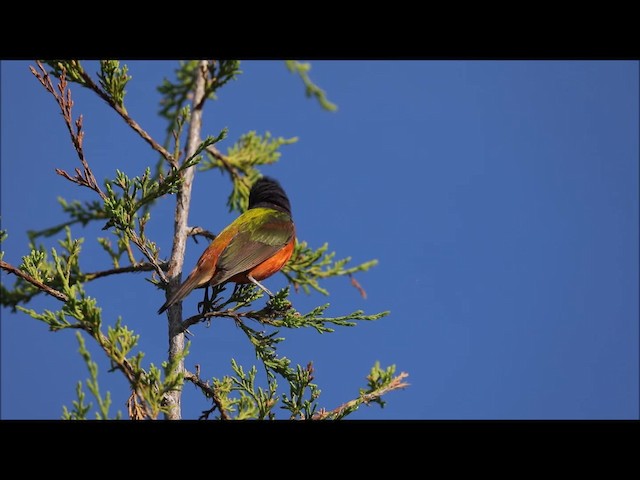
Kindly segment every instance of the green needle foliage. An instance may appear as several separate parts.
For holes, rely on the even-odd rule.
[[[108,391],[104,397],[101,395],[98,383],[98,367],[97,363],[92,361],[91,356],[86,347],[85,341],[82,335],[76,331],[76,337],[79,343],[79,351],[86,363],[90,374],[90,378],[86,382],[87,387],[96,400],[98,407],[96,414],[96,419],[103,420],[109,419],[109,410],[111,403],[111,397]],[[79,399],[72,402],[73,408],[70,412],[65,405],[63,411],[62,418],[78,420],[87,419],[87,415],[92,408],[92,404],[85,405],[84,402],[85,395],[82,386],[82,382],[78,382],[76,393]],[[115,418],[120,420],[121,414],[119,411]]]
[[[120,67],[119,61],[115,60],[104,60],[100,62],[101,66],[101,70],[97,73],[100,81],[100,85],[104,91],[108,94],[111,100],[117,105],[124,108],[124,104],[125,86],[131,78],[131,76],[127,75],[127,66]]]
[[[273,139],[270,132],[266,132],[264,136],[259,135],[255,131],[251,131],[246,134],[241,135],[239,139],[233,146],[229,148],[227,154],[223,155],[216,151],[207,151],[207,156],[200,166],[201,172],[216,168],[228,172],[233,182],[233,189],[228,201],[230,211],[244,212],[248,205],[248,198],[251,185],[261,176],[258,166],[272,164],[278,161],[281,155],[279,147],[297,142],[297,137],[287,139],[280,137]]]
[[[305,87],[305,95],[308,97],[314,97],[319,102],[323,109],[330,111],[336,111],[338,107],[327,99],[326,93],[311,80],[308,73],[311,69],[311,65],[308,63],[303,63],[296,61],[291,60],[286,61],[286,65],[290,72],[299,75],[303,82]]]
[[[314,382],[314,366],[307,358],[300,365],[278,352],[288,329],[310,328],[322,334],[380,319],[390,312],[366,314],[360,309],[344,315],[324,316],[331,306],[327,303],[301,314],[290,299],[290,289],[329,294],[323,283],[326,278],[352,275],[369,270],[378,263],[375,259],[349,267],[350,256],[336,260],[336,252],[329,252],[327,242],[315,250],[299,239],[291,259],[282,271],[290,285],[282,289],[259,310],[251,306],[265,294],[253,285],[237,285],[224,302],[220,294],[230,286],[215,287],[212,302],[203,302],[201,312],[187,318],[170,319],[170,336],[187,335],[195,328],[218,317],[233,320],[255,352],[257,364],[246,368],[231,357],[229,374],[207,381],[182,367],[189,354],[189,342],[159,363],[146,362],[144,353],[138,350],[139,335],[123,323],[123,318],[104,319],[98,299],[88,296],[84,285],[103,276],[141,272],[151,273],[139,288],[168,288],[169,252],[163,252],[145,230],[158,199],[172,195],[191,195],[185,177],[196,169],[201,176],[214,168],[226,173],[233,186],[227,202],[229,210],[241,212],[247,208],[250,185],[271,165],[282,159],[281,148],[298,140],[251,132],[241,134],[224,155],[214,146],[228,134],[228,129],[210,136],[195,133],[205,140],[194,143],[189,128],[207,100],[215,100],[221,88],[241,74],[239,61],[233,60],[179,62],[174,79],[165,79],[158,90],[162,95],[159,114],[167,121],[167,139],[161,144],[154,140],[129,116],[124,106],[125,88],[133,79],[127,67],[114,60],[102,60],[94,79],[78,60],[50,60],[30,70],[58,103],[82,168],[77,168],[75,177],[59,169],[57,173],[67,180],[94,191],[96,199],[85,201],[57,199],[68,221],[28,231],[29,251],[16,267],[4,261],[4,251],[0,252],[3,270],[16,276],[12,287],[6,286],[7,275],[0,286],[2,305],[41,321],[53,332],[75,330],[79,345],[79,353],[88,368],[89,379],[78,382],[71,408],[63,407],[62,419],[122,418],[120,410],[113,416],[110,411],[114,398],[122,406],[122,393],[101,392],[98,382],[98,362],[93,360],[85,341],[89,338],[109,362],[109,372],[120,372],[128,382],[127,414],[130,419],[181,418],[170,400],[183,390],[185,382],[191,382],[211,405],[199,418],[242,419],[341,419],[363,404],[377,403],[383,407],[382,395],[408,385],[402,381],[406,374],[395,375],[395,365],[382,369],[377,362],[367,377],[367,387],[359,389],[357,397],[328,411],[319,405],[321,390]],[[77,84],[94,92],[126,122],[160,157],[154,168],[148,165],[133,177],[116,168],[112,177],[96,181],[90,168],[90,152],[84,151],[82,118],[73,114],[70,84]],[[83,228],[97,220],[106,233],[94,239],[105,254],[103,271],[87,272],[80,266],[85,238],[72,236],[72,228]],[[285,66],[302,78],[308,96],[314,96],[324,109],[337,109],[308,75],[311,65],[290,60]],[[39,311],[25,307],[33,297],[45,294],[57,299],[57,308]],[[47,238],[57,238],[57,247],[48,248],[38,242]],[[178,232],[174,241],[180,236],[206,234],[204,232]],[[0,242],[7,238],[7,231],[0,231]],[[59,79],[55,87],[52,78]]]

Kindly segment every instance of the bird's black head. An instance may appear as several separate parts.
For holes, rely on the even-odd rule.
[[[248,208],[264,207],[271,208],[282,211],[291,215],[291,208],[289,200],[284,190],[276,180],[269,177],[262,177],[254,184],[250,192]]]

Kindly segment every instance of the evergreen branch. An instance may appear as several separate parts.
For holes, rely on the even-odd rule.
[[[168,146],[171,138],[173,137],[175,142],[174,157],[179,159],[180,145],[180,138],[184,124],[190,114],[190,106],[186,103],[192,94],[196,78],[196,73],[199,63],[198,61],[179,61],[179,67],[175,70],[177,79],[177,83],[172,83],[165,77],[161,85],[157,87],[158,92],[162,95],[160,102],[161,107],[159,113],[159,115],[169,120],[166,132],[166,136],[164,144]]]
[[[171,295],[179,286],[186,247],[187,233],[189,229],[187,223],[190,207],[193,179],[196,167],[192,166],[185,170],[182,174],[184,180],[177,194],[176,210],[174,228],[173,246],[169,263],[168,276],[171,280],[168,285],[167,295]],[[186,158],[196,155],[201,144],[200,139],[202,127],[202,108],[204,104],[202,100],[205,95],[207,65],[207,61],[200,61],[196,70],[193,91],[193,104],[187,137]],[[174,366],[174,372],[179,374],[185,371],[183,354],[184,350],[184,334],[180,327],[182,325],[180,308],[173,307],[168,309],[169,337],[169,360],[180,359]],[[167,394],[166,398],[168,409],[166,419],[181,419],[180,400],[180,389]]]
[[[83,135],[82,128],[82,117],[80,116],[76,122],[77,133],[73,132],[71,125],[71,109],[73,105],[70,91],[67,87],[66,76],[66,67],[60,63],[60,81],[58,86],[59,94],[55,91],[49,75],[39,61],[38,64],[41,72],[37,72],[34,68],[30,67],[31,71],[45,88],[54,96],[59,105],[84,169],[84,173],[76,168],[77,177],[71,177],[67,172],[56,168],[56,172],[71,181],[79,185],[89,187],[98,193],[105,203],[105,210],[110,218],[105,229],[116,222],[121,223],[120,227],[154,267],[159,276],[163,281],[167,281],[163,271],[156,261],[155,245],[148,243],[142,238],[127,224],[121,221],[121,216],[128,213],[127,219],[131,222],[132,214],[124,209],[107,183],[108,197],[99,187],[83,153],[82,144]],[[83,85],[93,90],[97,93],[115,109],[128,118],[125,111],[95,84],[79,63],[74,63],[75,75],[83,80]],[[152,195],[164,194],[173,188],[173,184],[167,181],[158,183]],[[134,211],[149,202],[150,195],[142,198],[139,204],[135,205]],[[116,182],[121,186],[125,185],[125,175],[118,171],[119,176]],[[147,170],[143,179],[136,179],[144,185],[144,179],[149,177],[149,171]],[[181,170],[177,167],[176,172]]]
[[[208,75],[206,81],[204,94],[199,104],[196,104],[196,108],[202,108],[202,104],[209,98],[216,99],[215,92],[231,80],[235,80],[236,76],[242,73],[239,69],[240,61],[236,60],[211,60],[207,65],[207,69]]]
[[[101,348],[111,360],[114,368],[121,371],[127,379],[131,387],[139,396],[144,397],[140,389],[141,387],[139,383],[140,372],[130,362],[126,357],[114,356],[113,352],[115,348],[108,338],[101,332],[83,323],[79,327],[88,332],[97,342]],[[145,417],[152,419],[156,418],[157,414],[150,409],[145,401],[143,405],[145,413]]]
[[[295,371],[290,371],[287,379],[290,386],[290,395],[283,394],[283,400],[284,408],[288,409],[291,413],[290,419],[308,419],[312,418],[317,407],[317,400],[320,395],[320,391],[317,385],[311,382],[314,380],[314,370],[312,362],[309,362],[305,368],[297,365]],[[305,398],[305,394],[308,389],[309,398]]]
[[[328,291],[320,286],[319,280],[339,276],[349,276],[352,284],[359,291],[362,296],[366,298],[366,292],[352,276],[356,272],[365,271],[376,265],[379,261],[371,260],[352,267],[346,268],[346,264],[351,261],[351,257],[335,260],[335,252],[327,253],[328,243],[323,245],[315,251],[308,247],[306,242],[297,242],[291,257],[281,271],[296,291],[301,287],[308,294],[311,288],[328,296]]]
[[[181,62],[176,71],[176,80],[172,81],[164,78],[162,84],[156,89],[163,95],[160,102],[161,108],[159,114],[168,120],[167,133],[164,145],[169,145],[170,139],[174,138],[175,148],[174,158],[178,158],[181,132],[184,124],[190,115],[190,109],[187,101],[192,98],[196,79],[201,63],[197,61]],[[216,99],[215,91],[240,74],[239,61],[227,60],[212,60],[207,62],[205,72],[205,90],[200,103],[195,105],[195,109],[201,109],[203,102],[207,99]]]
[[[367,404],[378,401],[384,395],[392,391],[405,388],[410,385],[402,381],[409,375],[406,372],[402,372],[395,377],[387,384],[367,393],[361,393],[359,397],[343,404],[330,411],[322,409],[311,418],[314,420],[335,419],[339,419],[356,410],[362,403]]]
[[[66,296],[54,288],[46,285],[22,271],[2,261],[1,268],[16,275],[36,287],[33,291],[22,291],[19,289],[11,291],[2,286],[2,291],[3,305],[15,307],[18,303],[27,303],[36,295],[41,292],[47,293],[64,302],[68,300]],[[70,276],[70,283],[74,284],[80,281],[85,282],[89,282],[96,279],[119,274],[153,271],[157,268],[150,263],[139,263],[139,264],[77,275]],[[161,268],[166,269],[167,263],[162,261]]]
[[[0,261],[0,268],[21,278],[32,284],[41,290],[59,300],[66,303],[69,299],[67,295],[52,288],[37,280],[31,276],[11,265],[1,260]]]
[[[210,145],[206,150],[213,158],[219,161],[222,166],[226,169],[234,181],[240,180],[241,176],[238,168],[233,165],[231,161],[227,156],[222,154],[214,145]]]
[[[305,86],[305,95],[308,97],[314,96],[324,109],[330,111],[336,111],[338,107],[327,99],[325,91],[312,82],[308,74],[311,68],[310,63],[303,63],[296,61],[289,60],[284,62],[290,72],[298,74],[302,80]]]
[[[230,318],[241,324],[244,318],[257,321],[263,324],[279,328],[295,328],[312,327],[320,333],[330,333],[334,330],[326,324],[341,326],[356,326],[355,321],[373,321],[388,315],[388,311],[370,315],[365,315],[363,311],[358,310],[347,315],[335,317],[321,317],[330,304],[317,307],[304,315],[295,310],[287,299],[288,293],[288,286],[277,293],[264,308],[259,310],[237,311],[238,308],[247,304],[247,300],[234,296],[218,308],[227,304],[233,300],[237,302],[236,306],[223,310],[204,311],[187,318],[181,323],[180,331],[184,332],[190,327],[200,322],[217,317]],[[252,295],[255,290],[252,285],[247,293]],[[250,297],[251,301],[256,298]]]
[[[194,373],[185,370],[184,375],[184,379],[192,383],[203,391],[207,397],[212,399],[214,405],[212,409],[206,412],[206,419],[216,408],[220,413],[220,418],[223,420],[229,420],[231,419],[228,413],[224,407],[220,398],[216,390],[200,378],[198,372]],[[203,417],[200,418],[205,420],[205,414],[203,411]]]
[[[31,316],[48,324],[50,329],[54,331],[65,329],[79,329],[88,333],[96,342],[111,361],[112,369],[121,371],[124,375],[133,391],[141,398],[150,398],[150,391],[158,388],[153,384],[145,383],[149,376],[139,365],[141,358],[140,354],[132,360],[126,358],[126,353],[134,346],[137,341],[126,328],[122,328],[118,323],[115,329],[109,328],[108,336],[100,331],[101,319],[100,310],[96,308],[96,299],[85,298],[81,286],[66,286],[69,292],[80,293],[81,299],[70,297],[61,310],[55,313],[48,310],[41,314],[21,307],[17,307]],[[157,418],[158,411],[145,401],[143,407],[145,413],[144,418]],[[68,315],[79,321],[71,324],[64,316]]]
[[[90,374],[90,378],[85,382],[88,388],[95,398],[99,408],[99,412],[96,413],[97,418],[105,420],[108,419],[108,413],[111,402],[110,394],[108,391],[103,399],[102,394],[101,396],[98,381],[98,366],[96,362],[92,361],[90,353],[86,347],[84,339],[80,333],[81,332],[76,332],[76,337],[79,343],[79,351],[86,364]]]
[[[76,81],[83,86],[92,90],[120,115],[121,118],[142,138],[155,150],[161,154],[168,162],[176,168],[178,168],[178,162],[164,147],[159,144],[132,118],[128,114],[117,98],[113,98],[104,90],[97,85],[86,71],[81,66],[79,62],[75,61],[74,67],[75,77],[72,81]],[[66,69],[64,62],[46,62],[54,68],[54,74],[58,68],[64,73]],[[44,69],[40,62],[37,63],[44,72]],[[102,76],[108,75],[103,72]]]
[[[261,175],[256,166],[272,164],[278,161],[281,155],[279,150],[281,146],[297,142],[297,137],[286,139],[282,137],[273,138],[269,132],[259,136],[254,130],[242,135],[228,151],[227,155],[223,155],[217,148],[207,148],[208,155],[200,165],[200,170],[205,171],[216,168],[227,171],[232,179],[233,189],[227,203],[231,210],[243,211],[247,209],[249,193],[251,186]]]
[[[85,394],[82,387],[82,381],[78,381],[76,385],[76,393],[78,400],[75,400],[72,402],[73,408],[70,412],[65,405],[63,408],[62,420],[86,420],[89,412],[92,406],[91,402],[88,405],[84,403],[85,398]]]
[[[126,112],[124,105],[125,86],[132,77],[127,74],[127,67],[126,65],[120,68],[119,61],[115,60],[100,60],[101,70],[98,75],[103,91],[108,93],[110,100],[120,107]]]

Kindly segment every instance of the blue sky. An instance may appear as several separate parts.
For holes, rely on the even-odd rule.
[[[303,84],[278,61],[243,61],[242,74],[205,107],[203,135],[214,135],[227,126],[230,135],[217,146],[224,151],[249,130],[300,140],[283,148],[280,162],[261,171],[279,179],[290,197],[299,238],[316,248],[327,242],[340,258],[350,256],[354,265],[376,257],[380,265],[356,277],[369,294],[364,300],[344,277],[325,282],[331,296],[292,294],[294,305],[302,312],[329,301],[328,316],[338,316],[361,308],[368,313],[391,310],[389,317],[321,336],[313,331],[282,331],[281,352],[302,366],[313,360],[323,407],[330,409],[355,397],[374,361],[408,372],[409,388],[388,394],[385,408],[362,406],[351,419],[637,419],[639,414],[638,242],[639,70],[636,61],[312,61],[311,77],[340,108],[331,114],[303,95]],[[26,232],[66,220],[56,198],[93,200],[97,197],[54,174],[54,167],[71,171],[79,165],[55,102],[29,73],[27,61],[1,62],[1,222],[10,235],[3,245],[6,261],[17,266],[28,252]],[[75,383],[88,377],[73,331],[50,333],[45,325],[24,315],[1,309],[1,418],[6,419],[56,419],[75,398]],[[87,91],[72,85],[75,113],[84,115],[86,153],[98,180],[114,176],[116,168],[137,176],[158,158],[109,108]],[[86,290],[99,299],[105,323],[118,317],[138,334],[146,363],[160,364],[167,357],[166,318],[155,313],[165,296],[140,274],[95,280]],[[240,331],[225,319],[195,327],[188,367],[198,363],[205,378],[230,374],[231,357],[247,367],[255,363],[253,353]],[[130,61],[126,109],[151,135],[162,142],[165,125],[157,116],[159,96],[155,88],[164,77],[172,77],[175,61]],[[197,173],[189,222],[217,232],[233,219],[225,204],[230,184],[218,172]],[[112,412],[126,412],[127,385],[88,341],[94,359],[100,362],[99,386],[113,394]],[[158,203],[147,232],[167,256],[170,252],[174,196]],[[81,264],[89,272],[108,268],[108,260],[94,238],[105,235],[98,225],[72,229],[74,237],[86,236]],[[188,383],[183,400],[183,418],[196,418],[210,404]],[[190,270],[206,245],[189,242],[184,269]],[[41,297],[29,304],[33,309],[56,308],[57,300]],[[272,291],[286,284],[280,273],[264,282]],[[199,293],[185,300],[184,309],[195,309]],[[2,282],[13,286],[13,278],[2,272]],[[96,72],[96,62],[86,62],[87,70]]]

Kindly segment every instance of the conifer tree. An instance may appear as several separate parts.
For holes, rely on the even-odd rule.
[[[158,89],[162,96],[159,114],[167,123],[166,137],[157,141],[126,111],[125,88],[132,79],[127,67],[114,60],[99,61],[99,70],[91,74],[79,60],[53,60],[33,63],[31,74],[51,96],[61,113],[78,166],[72,172],[56,167],[58,176],[92,192],[93,201],[59,200],[68,222],[29,231],[29,254],[23,257],[21,264],[7,262],[2,251],[2,305],[11,308],[16,315],[27,315],[46,324],[51,331],[75,330],[81,355],[91,378],[77,383],[76,400],[62,411],[63,419],[118,418],[120,414],[112,414],[113,393],[101,391],[98,381],[98,363],[93,360],[86,342],[94,342],[108,359],[113,370],[126,378],[128,393],[116,392],[114,397],[126,400],[128,419],[184,418],[251,419],[342,419],[364,403],[384,403],[382,397],[387,392],[406,387],[406,373],[395,374],[395,366],[374,365],[358,395],[340,405],[321,406],[320,387],[314,383],[313,365],[305,358],[296,363],[278,353],[282,332],[288,329],[310,328],[322,333],[385,317],[389,312],[367,313],[359,310],[332,317],[324,315],[330,304],[323,304],[307,312],[297,311],[289,289],[327,294],[323,281],[329,277],[348,276],[355,287],[364,292],[353,275],[374,267],[376,259],[352,267],[349,256],[338,260],[327,243],[315,249],[298,237],[292,257],[279,274],[285,275],[288,284],[259,308],[253,304],[265,294],[252,284],[237,286],[230,284],[213,289],[211,306],[191,313],[175,307],[167,311],[169,356],[149,363],[138,347],[139,337],[122,319],[104,319],[99,303],[109,301],[88,296],[85,286],[96,279],[116,275],[140,274],[140,289],[174,291],[192,267],[183,263],[188,239],[214,240],[216,233],[187,224],[194,175],[210,175],[213,169],[223,173],[206,181],[232,183],[227,207],[238,215],[247,208],[250,186],[262,175],[269,175],[268,166],[280,160],[282,147],[296,141],[251,131],[241,135],[224,154],[216,145],[227,136],[227,131],[203,132],[202,111],[227,83],[240,76],[240,61],[223,60],[179,62],[173,80],[165,79]],[[111,178],[95,178],[91,163],[92,154],[84,145],[85,124],[72,97],[78,87],[86,89],[101,98],[105,109],[110,109],[150,147],[149,164],[133,177],[124,173],[124,166]],[[204,378],[205,364],[192,371],[186,367],[192,332],[222,317],[234,322],[255,351],[258,364],[246,368],[231,357],[228,374],[220,378]],[[175,196],[175,226],[171,251],[162,251],[145,230],[159,198]],[[309,76],[310,64],[288,61],[285,66],[302,80],[307,96],[314,98],[328,112],[337,108]],[[81,268],[82,244],[88,241],[98,242],[105,252],[102,271],[88,272]],[[184,414],[181,405],[182,391],[189,382],[203,394],[201,414]],[[57,300],[58,309],[37,311],[27,305],[36,295],[49,295]],[[89,224],[101,224],[106,235],[90,241],[76,234]],[[60,247],[47,249],[38,241],[56,238]],[[258,370],[266,372],[263,385],[258,385]],[[1,240],[12,232],[1,231]],[[198,364],[198,359],[190,359],[188,364]]]

